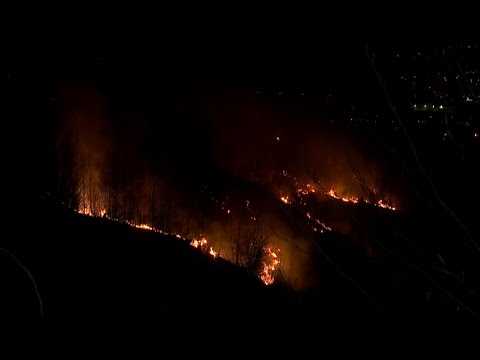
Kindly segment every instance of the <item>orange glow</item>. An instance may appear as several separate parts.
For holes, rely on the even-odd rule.
[[[213,246],[207,246],[208,242],[207,238],[203,237],[199,239],[188,239],[181,234],[177,233],[169,233],[159,229],[156,229],[151,225],[143,223],[138,223],[128,220],[122,220],[109,216],[105,208],[98,206],[91,206],[88,200],[84,200],[83,205],[81,208],[74,210],[78,213],[93,217],[107,218],[111,221],[122,223],[138,229],[146,230],[169,236],[175,236],[176,238],[188,241],[190,245],[201,250],[201,252],[215,259],[221,256],[219,252],[215,250]],[[280,263],[279,253],[280,249],[274,251],[269,247],[265,247],[265,261],[263,261],[261,271],[259,275],[260,280],[266,285],[270,285],[275,282],[274,271],[277,270]],[[279,199],[287,204],[291,204],[292,200],[289,196],[283,196]],[[301,192],[306,194],[315,192],[313,189],[308,183],[306,189]],[[223,209],[227,214],[231,214],[232,210],[224,208]],[[257,219],[255,215],[251,215],[249,219],[256,221]],[[247,199],[247,209],[249,204]]]
[[[218,253],[214,251],[212,247],[210,247],[209,254],[214,258],[216,258],[218,255]]]
[[[340,199],[340,198],[336,193],[335,189],[333,188],[331,189],[327,192],[325,194],[336,199]]]
[[[396,207],[395,206],[391,206],[387,204],[382,200],[379,200],[377,204],[380,207],[388,209],[395,211],[396,209]]]
[[[315,219],[315,222],[323,227],[325,230],[332,231],[332,228],[324,224],[324,223],[317,219]]]
[[[177,233],[165,233],[164,231],[155,229],[151,226],[147,224],[138,224],[129,221],[125,221],[125,223],[133,227],[140,229],[152,231],[156,232],[161,234],[174,236],[178,238],[184,240],[188,240],[181,235]],[[196,248],[200,248],[205,250],[210,255],[214,258],[217,258],[220,254],[210,246],[207,251],[205,247],[208,242],[204,236],[200,240],[194,239],[190,241],[190,245]],[[91,208],[87,206],[85,210],[76,210],[78,213],[94,217],[90,209]],[[105,216],[112,220],[118,222],[118,219],[110,218],[107,214],[105,209],[102,209],[99,214],[101,218]],[[230,213],[230,210],[227,211]]]
[[[196,248],[200,247],[200,248],[207,244],[207,239],[203,237],[199,240],[193,239],[190,243],[190,245]]]
[[[281,195],[280,200],[286,204],[290,204],[291,202],[290,198],[287,196],[282,196]]]
[[[153,228],[150,226],[146,224],[133,224],[133,226],[137,228],[142,229],[153,231]]]
[[[272,285],[275,280],[273,273],[278,267],[280,264],[280,259],[277,253],[279,253],[281,249],[277,249],[277,252],[272,251],[272,249],[267,246],[264,250],[267,256],[267,260],[263,262],[263,268],[262,272],[260,276],[261,279],[265,285]]]
[[[332,187],[328,192],[324,192],[324,194],[333,198],[347,202],[356,204],[359,203],[359,198],[351,196],[352,197],[342,197],[337,194],[336,190]],[[394,211],[396,210],[396,208],[393,204],[391,205],[390,205],[386,202],[384,200],[380,199],[374,206],[378,206],[382,208],[388,209]],[[371,203],[367,200],[363,200],[367,203]]]

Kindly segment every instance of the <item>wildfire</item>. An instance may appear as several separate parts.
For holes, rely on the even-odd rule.
[[[267,256],[267,260],[263,262],[263,268],[262,272],[260,276],[261,280],[263,281],[265,285],[271,285],[275,279],[272,273],[276,270],[280,263],[280,259],[276,252],[281,252],[279,248],[275,253],[271,248],[267,247],[263,250],[265,250]]]
[[[324,224],[324,223],[317,219],[315,219],[315,222],[324,228],[325,230],[332,231],[332,228]]]
[[[282,196],[281,195],[280,200],[286,204],[290,204],[291,202],[290,198],[287,196]]]
[[[214,251],[215,250],[211,247],[210,246],[209,254],[214,258],[216,258],[218,256],[218,252]]]
[[[176,233],[168,233],[161,230],[157,229],[150,225],[143,223],[136,223],[132,221],[124,220],[120,220],[113,217],[109,216],[104,208],[99,211],[92,211],[90,205],[86,204],[82,209],[75,209],[76,212],[87,216],[107,218],[112,221],[123,223],[135,228],[151,231],[165,235],[174,236],[180,239],[190,241],[189,244],[194,247],[202,250],[202,252],[211,256],[214,258],[221,257],[218,251],[217,251],[211,246],[207,246],[208,242],[207,238],[203,237],[196,239],[189,240],[180,234]],[[280,263],[280,260],[278,254],[281,250],[273,251],[270,247],[265,247],[264,250],[266,254],[266,259],[262,265],[263,267],[259,277],[265,285],[271,285],[275,280],[273,273],[278,267]],[[291,199],[287,196],[285,196],[280,199],[287,204],[291,204]],[[254,216],[250,216],[254,222],[258,219]],[[249,209],[249,202],[247,199],[247,209]],[[229,214],[231,210],[227,209],[227,214]]]
[[[207,244],[207,239],[203,237],[199,240],[193,239],[190,243],[190,245],[196,248],[200,247],[200,248]]]
[[[382,200],[380,199],[377,204],[379,207],[389,209],[395,211],[396,209],[396,207],[395,206],[391,206],[387,204]]]
[[[297,194],[300,195],[308,195],[312,193],[315,193],[315,190],[311,184],[306,184],[306,188],[298,188],[297,190]]]
[[[344,202],[348,202],[356,204],[359,203],[359,198],[355,197],[342,197],[337,194],[335,189],[332,187],[327,193],[325,190],[324,194],[333,198],[344,201]],[[376,203],[372,205],[376,206],[394,211],[396,210],[396,209],[395,205],[391,205],[389,204],[385,201],[381,199]],[[371,204],[370,203],[367,199],[363,201],[369,204]]]
[[[84,208],[86,209],[81,209],[77,210],[78,213],[89,216],[94,216],[91,211],[89,207]]]
[[[335,189],[333,188],[332,188],[327,192],[323,192],[327,195],[336,199],[341,200],[345,202],[358,203],[359,201],[360,200],[356,197],[342,197],[337,194]]]
[[[144,229],[146,230],[153,231],[154,229],[150,226],[146,224],[132,224],[132,226],[133,226],[140,229]]]

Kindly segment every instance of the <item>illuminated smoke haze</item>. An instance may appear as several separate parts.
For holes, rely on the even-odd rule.
[[[306,114],[292,109],[280,109],[270,100],[240,88],[232,88],[220,82],[200,82],[174,96],[153,95],[141,100],[131,99],[132,89],[112,95],[108,90],[84,81],[69,81],[57,88],[61,98],[57,136],[57,152],[65,190],[65,202],[71,207],[99,217],[104,210],[111,218],[149,225],[164,231],[180,233],[186,237],[206,236],[223,257],[234,261],[236,236],[257,226],[268,233],[269,245],[280,248],[282,257],[281,274],[294,288],[308,287],[313,278],[310,260],[312,241],[298,226],[279,201],[280,193],[292,195],[291,182],[285,185],[283,173],[316,187],[319,203],[325,202],[319,190],[334,187],[340,196],[361,196],[362,189],[353,177],[352,164],[358,168],[371,188],[386,182],[381,172],[382,160],[347,133],[329,127],[324,114],[314,112]],[[339,214],[326,207],[321,219],[347,235],[351,231],[349,223]]]

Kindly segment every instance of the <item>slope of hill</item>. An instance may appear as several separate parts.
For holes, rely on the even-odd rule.
[[[191,247],[186,241],[121,224],[105,219],[87,217],[68,210],[49,205],[42,204],[27,222],[25,213],[13,220],[13,232],[3,240],[2,247],[15,256],[27,267],[36,281],[43,305],[44,318],[56,318],[66,320],[105,320],[136,319],[152,321],[164,318],[201,317],[229,321],[239,320],[248,315],[255,317],[262,316],[265,310],[279,307],[283,301],[274,289],[266,287],[258,279],[220,258],[214,259]],[[7,294],[3,297],[2,314],[10,316],[39,316],[40,308],[33,286],[27,275],[4,251],[1,256],[3,284]]]

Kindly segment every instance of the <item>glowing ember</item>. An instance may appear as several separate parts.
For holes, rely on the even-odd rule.
[[[282,196],[281,195],[280,200],[286,204],[290,204],[291,202],[290,198],[287,196]]]
[[[190,245],[196,248],[199,248],[204,249],[208,242],[206,238],[204,237],[203,237],[199,240],[195,239],[190,242]],[[208,252],[208,254],[212,256],[214,258],[218,257],[218,252],[213,249],[213,247],[209,247]]]
[[[263,268],[262,272],[260,276],[261,279],[265,285],[272,285],[275,280],[273,273],[278,267],[280,264],[280,259],[276,252],[272,251],[272,249],[267,246],[264,250],[267,256],[267,260],[263,262]],[[277,252],[280,252],[280,249],[277,249]]]
[[[153,231],[153,228],[150,226],[146,224],[134,224],[133,226],[137,228],[142,229]]]
[[[105,208],[97,209],[94,212],[86,201],[81,209],[74,210],[77,212],[88,216],[97,217],[108,218],[109,220],[123,223],[135,228],[151,231],[165,235],[174,236],[185,241],[187,238],[177,233],[169,233],[159,229],[156,229],[150,225],[142,223],[139,224],[132,221],[125,220],[121,220],[108,216],[107,212]],[[267,246],[264,250],[266,255],[266,259],[262,265],[262,270],[259,276],[263,283],[266,285],[272,284],[275,280],[273,273],[278,267],[280,263],[280,260],[278,256],[279,249],[275,252]],[[203,253],[207,254],[215,259],[222,256],[211,246],[207,247],[208,241],[204,236],[198,239],[189,240],[189,244],[194,247],[201,249]],[[290,204],[292,200],[287,196],[285,196],[280,198],[285,204]],[[251,216],[251,220],[255,221],[257,220],[256,216]],[[231,213],[231,209],[225,209],[227,214]],[[247,199],[247,209],[249,209],[249,202]]]
[[[322,226],[325,230],[332,231],[332,228],[324,224],[324,223],[317,219],[315,219],[315,222]]]
[[[395,211],[396,209],[396,207],[395,206],[391,206],[388,204],[386,204],[383,200],[379,200],[377,204],[379,207],[389,209]]]
[[[337,194],[335,189],[333,188],[332,188],[327,192],[323,192],[327,195],[336,199],[341,200],[345,202],[358,203],[359,201],[360,200],[356,197],[341,197]]]
[[[84,208],[86,209],[81,209],[77,210],[78,213],[89,216],[93,216],[93,215],[89,207]]]
[[[218,253],[214,251],[212,247],[210,247],[209,254],[215,258],[218,256]]]
[[[308,184],[307,183],[306,188],[299,188],[297,189],[297,193],[299,196],[302,195],[308,195],[312,193],[315,193],[315,190],[312,185]]]
[[[207,238],[203,237],[199,240],[195,239],[191,240],[190,245],[196,248],[206,249],[204,250],[214,258],[217,258],[220,254],[211,247],[210,246],[208,250],[204,247],[208,244]],[[145,224],[137,224],[129,221],[125,221],[125,223],[133,227],[140,229],[152,231],[162,234],[167,235],[171,235],[183,240],[188,240],[180,234],[172,233],[167,233],[161,230],[155,230],[152,226]],[[76,212],[89,216],[96,216],[90,211],[90,207],[86,207],[85,209],[76,210]],[[100,217],[107,217],[111,220],[118,221],[118,219],[108,217],[105,209],[102,209],[99,213]],[[230,213],[230,210],[227,211]]]
[[[199,240],[194,239],[190,242],[190,246],[191,245],[196,248],[200,247],[200,248],[207,244],[207,240],[206,238],[202,238]]]
[[[355,197],[342,197],[338,195],[333,187],[327,192],[324,192],[324,194],[333,198],[347,202],[356,204],[359,203],[359,198]],[[382,208],[388,209],[393,211],[397,210],[395,206],[389,204],[383,200],[380,199],[374,206],[378,206]],[[368,200],[364,200],[364,202],[369,204],[370,203]],[[375,191],[374,189],[374,193],[376,193]]]

